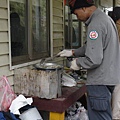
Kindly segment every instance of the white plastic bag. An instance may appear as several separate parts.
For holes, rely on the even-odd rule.
[[[64,72],[62,76],[62,85],[65,86],[71,87],[76,86],[77,83],[76,82],[74,78],[68,74]]]
[[[89,120],[86,109],[84,107],[80,107],[79,109],[78,107],[78,112],[79,110],[78,114],[80,115],[78,115],[79,119],[76,120]]]
[[[67,113],[67,117],[66,115],[65,120],[89,120],[87,113],[87,110],[83,107],[81,103],[77,102],[75,104],[68,108]]]
[[[43,120],[41,116],[36,108],[36,107],[29,109],[21,114],[20,117],[21,120],[32,120],[30,119],[35,120]]]

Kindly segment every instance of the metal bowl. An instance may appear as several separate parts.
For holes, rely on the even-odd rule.
[[[55,63],[46,63],[42,64],[38,63],[39,64],[35,64],[34,67],[38,70],[59,70],[63,68],[64,67]]]

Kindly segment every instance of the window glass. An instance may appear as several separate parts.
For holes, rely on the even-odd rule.
[[[46,15],[47,17],[46,6],[47,8],[46,3],[46,1],[44,0],[43,1],[37,0],[33,0],[32,7],[32,30],[33,36],[34,52],[40,53],[39,52],[39,51],[44,52],[48,50],[47,47],[48,49],[47,44],[47,24],[46,17],[47,19]]]
[[[12,57],[19,56],[27,54],[27,44],[25,30],[26,32],[26,26],[25,19],[26,21],[25,4],[25,0],[22,0],[18,2],[11,1],[10,4],[10,22],[11,28],[10,26],[11,30],[10,28],[11,32],[11,49]]]
[[[70,14],[70,9],[67,4],[66,2],[65,9],[65,47],[66,49],[77,48],[79,47],[81,42],[80,39],[80,31],[81,27],[80,29],[80,23],[77,18],[76,15],[72,14]]]
[[[78,21],[74,21],[73,24],[73,29],[72,34],[73,32],[72,41],[72,46],[75,48],[80,46],[80,42],[79,35],[80,34],[79,27],[79,22]]]
[[[49,33],[49,5],[48,0],[10,0],[10,21],[11,43],[11,47],[12,65],[14,65],[29,62],[35,60],[37,60],[41,58],[50,56],[50,52]]]

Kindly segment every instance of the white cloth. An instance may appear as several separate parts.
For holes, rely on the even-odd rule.
[[[76,63],[76,59],[74,59],[71,63],[71,64],[70,68],[74,70],[79,70],[80,68]]]
[[[112,101],[112,118],[115,119],[120,119],[120,84],[116,85],[113,92]]]
[[[31,105],[33,101],[33,99],[32,98],[28,98],[26,99],[23,95],[19,95],[16,99],[13,100],[11,105],[9,109],[11,113],[12,111],[13,114],[20,115],[19,109],[28,104]]]
[[[66,50],[66,49],[62,51],[57,54],[57,56],[64,57],[68,57],[72,56],[72,50]]]

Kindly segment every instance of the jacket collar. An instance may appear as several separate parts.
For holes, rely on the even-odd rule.
[[[94,17],[98,15],[101,11],[101,10],[97,8],[88,19],[85,23],[86,26],[88,26]]]

